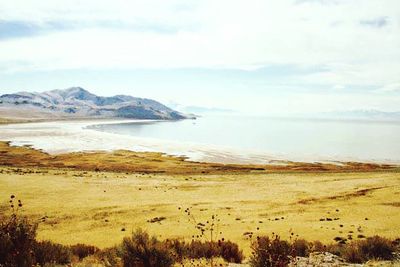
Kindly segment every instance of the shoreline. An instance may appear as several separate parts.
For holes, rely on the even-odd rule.
[[[83,171],[113,172],[122,173],[150,173],[191,175],[202,174],[237,174],[260,173],[291,173],[295,172],[302,173],[314,172],[321,173],[335,173],[340,172],[347,173],[364,172],[391,171],[398,172],[400,169],[400,165],[378,164],[351,162],[347,162],[339,164],[321,163],[312,163],[294,162],[288,161],[271,164],[230,164],[198,162],[189,160],[185,157],[173,156],[158,152],[137,152],[126,150],[102,151],[61,153],[56,155],[47,153],[41,150],[35,149],[28,145],[22,146],[14,146],[7,142],[0,141],[0,166],[19,167],[36,167],[53,169],[67,169]]]
[[[272,165],[284,165],[288,162],[292,162],[308,164],[327,164],[342,165],[348,162],[355,162],[363,164],[377,164],[400,165],[400,162],[393,160],[362,160],[355,158],[326,158],[314,156],[303,157],[283,154],[277,154],[273,155],[265,153],[235,149],[216,145],[208,145],[185,142],[177,142],[153,138],[145,138],[103,131],[96,129],[96,126],[108,124],[113,124],[142,122],[153,122],[158,120],[107,119],[81,119],[79,120],[53,120],[0,124],[0,141],[10,142],[11,145],[23,146],[27,145],[54,155],[66,153],[96,151],[105,151],[110,152],[118,150],[128,150],[134,152],[157,152],[176,157],[184,157],[191,161],[197,162],[227,164]]]

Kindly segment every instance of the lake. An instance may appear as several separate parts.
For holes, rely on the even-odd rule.
[[[301,160],[346,160],[392,162],[400,162],[400,122],[327,120],[315,119],[300,119],[230,116],[214,116],[204,116],[194,120],[142,122],[96,125],[88,127],[103,132],[146,138],[150,138],[178,143],[188,143],[216,147],[249,153],[275,155],[281,158]]]

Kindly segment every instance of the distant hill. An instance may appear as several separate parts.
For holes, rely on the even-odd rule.
[[[72,87],[64,90],[54,90],[41,93],[36,93],[22,92],[11,94],[5,94],[0,96],[0,117],[6,118],[43,119],[71,118],[121,118],[144,119],[151,119],[174,120],[189,118],[189,117],[162,104],[152,99],[140,98],[124,95],[118,95],[111,97],[104,97],[95,95],[80,87]]]
[[[184,107],[183,110],[188,113],[201,114],[207,113],[208,114],[222,114],[231,113],[235,113],[236,111],[231,109],[213,108],[204,107],[196,106],[186,106],[188,107]]]
[[[170,102],[172,103],[169,103],[169,106],[186,114],[195,114],[199,115],[206,114],[234,114],[238,113],[238,111],[231,109],[220,108],[212,107],[192,106],[188,106],[182,105],[174,102]]]

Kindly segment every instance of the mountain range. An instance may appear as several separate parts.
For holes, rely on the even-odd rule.
[[[190,118],[189,116],[174,110],[152,99],[140,98],[124,95],[118,95],[110,97],[104,97],[95,95],[80,87],[71,87],[71,88],[60,90],[55,90],[38,93],[22,92],[11,94],[5,94],[0,96],[0,117],[7,118],[35,119],[80,118],[121,118],[144,119],[176,120]]]

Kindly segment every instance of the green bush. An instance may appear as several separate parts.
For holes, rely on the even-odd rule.
[[[146,267],[168,267],[173,265],[174,261],[171,250],[167,247],[165,242],[158,241],[155,237],[151,237],[145,232],[140,229],[133,233],[131,237],[127,237],[123,239],[122,248],[122,255],[123,263],[124,267],[137,267],[141,266]]]

